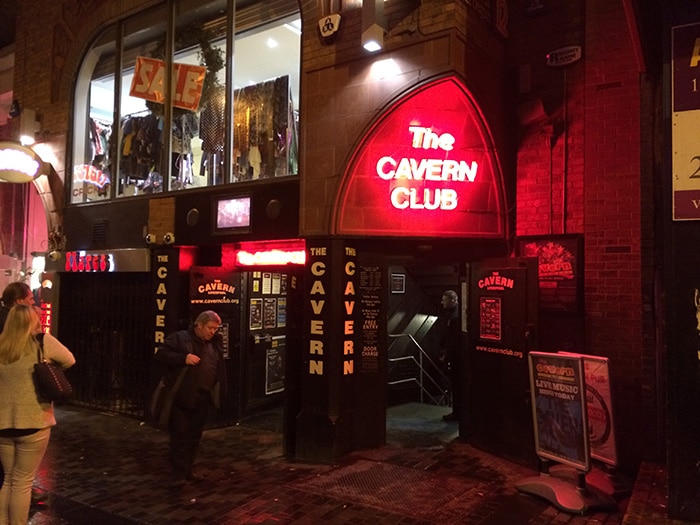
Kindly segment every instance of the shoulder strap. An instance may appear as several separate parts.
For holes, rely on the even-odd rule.
[[[182,368],[178,374],[178,375],[173,385],[172,390],[176,392],[179,388],[188,370],[188,366],[184,365]]]
[[[44,341],[44,334],[45,333],[41,332],[37,334],[36,333],[35,337],[38,343],[37,356],[37,358],[38,362],[42,362],[45,360],[44,357],[44,349],[43,345]]]

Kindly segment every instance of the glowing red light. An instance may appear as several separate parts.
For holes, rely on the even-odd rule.
[[[403,99],[381,117],[356,150],[346,172],[336,209],[335,233],[348,234],[406,236],[479,237],[501,238],[505,235],[504,196],[501,173],[496,152],[487,126],[477,106],[466,89],[458,79],[453,77],[438,80],[420,88]]]
[[[247,242],[239,243],[235,252],[235,260],[237,265],[242,266],[261,266],[294,265],[301,265],[305,264],[306,254],[305,243],[303,240],[293,239],[294,240]]]
[[[236,253],[236,263],[240,265],[249,266],[280,265],[294,264],[303,265],[305,262],[305,251],[291,251],[275,250],[251,252],[241,250]]]

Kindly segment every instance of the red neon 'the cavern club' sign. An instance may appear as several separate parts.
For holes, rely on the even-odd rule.
[[[500,166],[490,134],[479,109],[462,83],[453,76],[431,82],[413,91],[384,113],[378,120],[355,151],[344,177],[334,222],[336,233],[368,235],[501,238],[505,236],[504,196]]]

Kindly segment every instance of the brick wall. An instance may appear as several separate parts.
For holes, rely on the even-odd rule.
[[[437,0],[429,2],[387,2],[386,58],[392,58],[401,68],[401,75],[377,76],[377,69],[372,67],[377,58],[367,54],[361,47],[362,12],[356,5],[343,3],[341,28],[336,39],[322,40],[317,29],[320,12],[317,2],[301,2],[304,25],[302,37],[302,99],[307,101],[300,124],[300,140],[304,145],[300,161],[301,183],[301,206],[300,229],[303,236],[328,235],[333,231],[332,219],[333,207],[342,179],[342,170],[348,161],[358,139],[364,135],[375,117],[401,94],[424,80],[442,73],[455,72],[463,74],[476,94],[492,95],[499,83],[494,77],[498,70],[502,70],[502,47],[480,35],[466,34],[467,25],[473,33],[487,34],[493,39],[493,22],[479,17],[463,3],[450,0]],[[495,100],[501,101],[501,96],[477,100],[488,117],[499,114],[501,109],[495,107]],[[480,54],[490,58],[473,65],[464,57]]]
[[[652,240],[649,221],[642,226],[641,209],[648,211],[650,190],[640,190],[640,127],[641,81],[621,1],[599,0],[547,2],[543,13],[526,13],[527,2],[510,2],[507,72],[500,61],[504,59],[490,23],[470,11],[464,1],[388,2],[389,30],[386,39],[393,58],[406,67],[399,78],[371,78],[372,60],[360,49],[361,13],[357,3],[346,3],[338,41],[323,42],[317,30],[320,4],[314,0],[300,1],[305,30],[302,40],[302,94],[305,104],[301,126],[302,156],[301,231],[306,237],[330,233],[332,208],[345,165],[356,141],[388,102],[420,81],[440,73],[457,71],[471,82],[490,123],[520,131],[509,136],[513,147],[503,147],[508,183],[516,189],[516,235],[583,233],[585,240],[586,352],[611,358],[620,439],[631,457],[650,456],[654,437],[644,442],[639,436],[653,436],[655,384],[652,329],[649,317],[642,314],[653,299],[648,283],[653,281],[653,265],[645,255]],[[48,138],[68,136],[72,88],[83,54],[101,26],[153,2],[130,0],[55,1],[25,0],[20,10],[15,51],[15,96],[23,106],[36,109]],[[545,53],[567,45],[582,45],[584,59],[566,69],[546,67]],[[496,109],[486,88],[503,83],[510,108]],[[65,152],[61,149],[55,165],[64,166]],[[166,215],[157,213],[158,219],[171,220]]]
[[[520,236],[573,233],[583,233],[583,80],[584,66],[583,60],[565,67],[551,67],[546,64],[546,54],[558,48],[575,45],[584,47],[584,33],[583,2],[575,1],[550,6],[543,12],[529,12],[519,5],[510,15],[509,57],[513,79],[511,91],[517,102],[516,110],[520,132],[516,138],[517,173],[516,234]]]
[[[152,1],[125,0],[118,2],[107,0],[95,0],[89,1],[69,0],[46,3],[39,0],[22,1],[17,22],[13,95],[23,107],[36,110],[43,134],[41,140],[51,143],[55,153],[54,164],[60,176],[64,179],[65,151],[65,138],[69,136],[71,99],[76,75],[85,52],[100,28],[129,13],[156,3]]]
[[[585,204],[586,298],[587,309],[586,328],[588,346],[593,353],[610,357],[613,384],[617,393],[616,410],[620,420],[618,434],[620,442],[625,443],[625,456],[631,459],[653,456],[657,429],[655,404],[656,380],[654,369],[647,364],[654,361],[653,333],[644,312],[650,305],[650,295],[641,293],[654,281],[653,268],[647,263],[651,250],[648,242],[643,253],[642,238],[649,240],[652,232],[650,191],[642,192],[642,169],[641,114],[652,109],[642,107],[642,78],[629,34],[622,30],[627,22],[621,2],[586,2],[587,25],[586,30],[587,54],[585,88]],[[642,230],[642,209],[647,215]],[[644,180],[647,191],[652,181]]]
[[[584,234],[585,304],[585,353],[609,357],[618,436],[624,463],[633,466],[643,457],[653,457],[657,451],[656,388],[653,317],[648,313],[652,307],[654,273],[653,256],[653,196],[650,177],[642,179],[641,114],[644,99],[650,111],[652,100],[642,92],[643,84],[622,2],[584,1],[549,4],[543,12],[528,14],[523,11],[511,13],[511,34],[509,56],[518,98],[517,111],[520,127],[516,148],[517,168],[516,235],[538,235],[578,233]],[[583,59],[565,68],[549,68],[545,62],[547,52],[569,45],[582,45]]]

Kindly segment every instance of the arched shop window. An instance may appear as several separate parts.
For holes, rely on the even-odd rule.
[[[293,175],[297,174],[297,138],[300,47],[300,22],[296,0],[262,0],[245,2],[178,0],[118,22],[102,31],[85,54],[75,85],[72,159],[71,204],[92,202]]]

